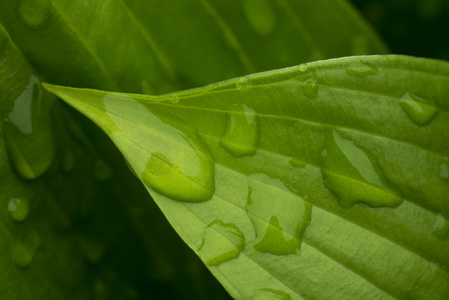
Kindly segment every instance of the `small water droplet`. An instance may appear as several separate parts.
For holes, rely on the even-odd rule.
[[[298,66],[298,70],[302,73],[307,71],[308,69],[308,68],[307,64],[302,64]]]
[[[362,77],[364,77],[377,74],[378,72],[378,68],[374,65],[369,62],[360,61],[359,64],[346,68],[346,73],[351,76]]]
[[[443,179],[448,179],[449,177],[449,168],[447,164],[446,163],[442,163],[441,165],[440,163],[439,170],[439,176]]]
[[[204,231],[202,243],[199,249],[208,258],[206,262],[209,266],[217,266],[229,260],[238,258],[245,247],[245,239],[244,235],[237,226],[231,223],[225,223],[220,220],[216,220],[208,225]]]
[[[438,112],[435,101],[432,99],[424,99],[410,92],[408,92],[403,95],[399,101],[399,105],[406,114],[410,120],[414,123],[419,126],[423,126],[429,124],[434,118]]]
[[[176,94],[172,94],[170,100],[170,102],[175,104],[179,103],[180,99],[180,97]]]
[[[289,161],[289,162],[293,167],[304,168],[307,164],[303,161],[295,158],[291,158]]]
[[[263,174],[256,174],[251,176],[254,180],[250,183],[246,210],[253,224],[256,234],[256,238],[253,243],[254,249],[260,252],[278,255],[298,254],[301,246],[302,238],[304,232],[311,220],[311,205],[289,191],[280,180],[271,178]],[[284,212],[289,211],[288,217]]]
[[[237,80],[236,85],[236,87],[240,90],[247,90],[251,88],[251,82],[249,78],[247,77],[241,77]]]
[[[8,211],[11,218],[13,220],[17,222],[21,222],[27,218],[29,211],[29,203],[27,199],[23,198],[13,198],[9,200],[8,205]]]
[[[357,35],[352,38],[351,45],[351,55],[353,56],[362,55],[366,55],[370,54],[369,47],[369,43],[367,37],[364,35]]]
[[[18,11],[20,18],[25,25],[32,28],[36,28],[43,24],[48,17],[50,13],[51,7],[51,0],[22,0],[18,7]]]
[[[440,239],[444,239],[448,237],[449,235],[449,221],[440,214],[438,213],[436,216],[434,223],[432,225],[432,234],[438,238]]]
[[[111,168],[102,158],[96,160],[94,166],[93,171],[93,175],[96,180],[101,181],[105,181],[111,178],[113,174],[113,172]]]
[[[318,88],[319,87],[318,80],[315,78],[311,78],[307,80],[302,84],[302,89],[305,95],[310,99],[315,99],[317,98]]]
[[[6,149],[11,166],[22,179],[35,179],[44,173],[49,167],[54,157],[54,143],[51,128],[51,123],[50,112],[55,98],[49,94],[43,92],[37,77],[31,76],[29,81],[20,95],[15,100],[13,109],[5,120],[3,129]]]
[[[256,291],[252,298],[252,300],[291,300],[291,296],[287,293],[283,291],[267,288],[266,288]]]
[[[74,169],[75,165],[75,158],[73,152],[70,150],[66,150],[63,155],[62,163],[61,167],[63,172],[65,173],[69,173]]]
[[[322,171],[324,179],[324,184],[338,199],[340,206],[344,208],[350,208],[356,203],[364,203],[371,207],[398,207],[403,201],[399,191],[389,182],[382,169],[376,157],[367,150],[359,146],[355,145],[353,141],[342,138],[336,130],[332,130],[332,133],[327,136],[326,143],[327,155],[321,157]]]
[[[227,113],[226,129],[220,140],[220,144],[230,153],[235,157],[239,158],[245,156],[252,155],[256,153],[259,140],[259,131],[260,131],[258,115],[253,109],[246,105],[237,105],[235,111]]]
[[[33,259],[34,255],[34,251],[31,251],[21,244],[16,242],[13,242],[10,246],[10,255],[12,263],[17,267],[21,269],[26,269],[31,263]]]
[[[267,35],[271,33],[274,29],[276,24],[276,17],[270,0],[243,0],[243,8],[247,19],[254,31],[261,35]]]

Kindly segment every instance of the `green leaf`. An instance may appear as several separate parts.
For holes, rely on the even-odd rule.
[[[178,233],[198,254],[234,298],[246,298],[267,296],[289,298],[392,298],[446,299],[449,295],[448,183],[449,149],[449,63],[399,56],[362,56],[318,62],[281,70],[257,74],[175,94],[156,96],[133,95],[47,85],[45,87],[91,119],[107,133],[126,158],[134,172],[143,182]],[[157,181],[168,173],[177,174],[171,182]],[[185,198],[173,196],[173,189],[185,189]],[[163,176],[145,180],[149,173],[159,173]]]

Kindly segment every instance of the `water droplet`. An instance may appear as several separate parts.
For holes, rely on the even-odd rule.
[[[215,190],[215,160],[207,145],[196,131],[192,130],[188,124],[176,117],[162,110],[158,110],[158,106],[150,105],[145,105],[131,98],[125,100],[107,96],[102,99],[109,118],[102,126],[107,127],[112,123],[116,128],[110,135],[115,144],[126,153],[133,153],[126,157],[129,164],[147,188],[164,195],[174,200],[189,202],[200,202],[209,200],[213,197]],[[136,131],[136,127],[140,130],[138,135],[128,134]]]
[[[353,36],[351,43],[351,55],[353,56],[362,55],[366,55],[370,54],[369,47],[369,43],[367,37],[364,35],[358,35],[354,37]]]
[[[306,96],[310,99],[315,99],[317,98],[318,88],[319,87],[318,80],[315,78],[310,78],[303,83],[302,88],[303,91]]]
[[[304,168],[307,165],[304,161],[296,159],[297,158],[291,158],[289,161],[290,164],[294,167]]]
[[[27,199],[23,198],[13,198],[9,200],[8,205],[8,211],[11,218],[13,220],[17,222],[21,222],[21,221],[25,220],[28,215],[29,211],[29,203]]]
[[[449,235],[449,221],[440,214],[438,213],[436,216],[434,223],[432,225],[432,234],[438,238],[440,239],[444,239],[448,237]]]
[[[36,28],[40,26],[48,18],[51,8],[51,0],[22,0],[18,7],[18,11],[20,18],[24,24],[32,28]]]
[[[446,163],[442,163],[439,167],[439,176],[443,179],[448,179],[449,177],[449,168],[447,164]]]
[[[61,167],[63,172],[65,173],[69,173],[70,172],[74,169],[75,165],[75,158],[73,152],[70,150],[66,150],[63,155],[62,163]]]
[[[252,298],[252,300],[271,300],[269,299],[276,300],[291,300],[291,296],[288,294],[280,290],[271,289],[269,288],[265,288],[257,291],[255,293]]]
[[[170,102],[176,104],[180,101],[180,97],[176,94],[172,94],[170,100]]]
[[[251,88],[251,82],[249,78],[247,77],[241,77],[237,80],[236,85],[236,87],[240,90],[247,90]]]
[[[14,106],[12,111],[5,120],[3,129],[5,140],[5,144],[11,166],[22,179],[35,179],[44,173],[49,167],[54,157],[54,145],[51,127],[50,111],[54,102],[55,98],[49,94],[43,92],[37,77],[31,76],[29,81],[24,90],[15,100]]]
[[[353,141],[342,138],[336,130],[332,130],[332,133],[327,136],[326,143],[327,155],[321,157],[322,171],[324,179],[324,184],[338,199],[340,205],[344,208],[350,208],[356,203],[364,203],[371,207],[398,207],[403,201],[399,191],[389,182],[382,169],[376,157],[367,150],[359,146],[355,145]]]
[[[255,229],[256,234],[256,238],[253,243],[254,249],[260,252],[278,255],[298,254],[300,249],[303,234],[311,219],[311,212],[312,208],[310,204],[299,197],[291,193],[280,180],[271,178],[263,174],[256,174],[251,176],[251,182],[249,187],[248,200],[246,209]]]
[[[298,66],[298,70],[302,73],[307,71],[308,69],[308,68],[307,64],[302,64]]]
[[[406,114],[410,120],[414,123],[419,126],[423,126],[429,124],[433,119],[436,115],[438,111],[435,105],[436,105],[435,101],[431,99],[425,99],[421,98],[410,92],[408,92],[403,95],[399,101],[399,105]]]
[[[256,154],[259,138],[259,131],[260,131],[258,115],[253,109],[246,105],[237,105],[235,111],[227,113],[226,129],[220,140],[220,144],[230,153],[235,157],[239,158],[244,156]]]
[[[273,10],[272,5],[270,0],[243,0],[243,6],[246,17],[248,21],[252,27],[258,34],[263,35],[268,35],[274,30],[276,22],[276,16]]]
[[[34,255],[34,251],[31,251],[21,244],[16,242],[15,242],[11,244],[10,249],[10,254],[12,262],[15,266],[21,269],[26,269],[31,263],[33,259]]]
[[[361,62],[357,65],[346,68],[346,73],[351,76],[362,77],[364,77],[377,74],[378,72],[378,68],[374,65],[369,62],[359,61]]]
[[[96,160],[94,165],[93,174],[94,178],[99,181],[105,181],[111,178],[113,174],[113,172],[111,168],[102,158]]]
[[[244,235],[237,226],[231,223],[225,223],[219,220],[216,220],[208,225],[204,231],[202,243],[199,249],[207,258],[206,263],[211,266],[217,266],[229,260],[238,258],[245,246],[245,239]]]

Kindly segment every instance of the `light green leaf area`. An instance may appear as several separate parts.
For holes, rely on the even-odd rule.
[[[49,85],[45,87],[91,119],[106,132],[124,155],[137,177],[142,181],[179,234],[198,254],[234,298],[324,299],[383,299],[394,298],[447,299],[449,295],[449,240],[448,236],[449,200],[449,129],[449,63],[399,56],[361,56],[312,63],[286,69],[252,75],[170,95],[148,96],[114,93]]]

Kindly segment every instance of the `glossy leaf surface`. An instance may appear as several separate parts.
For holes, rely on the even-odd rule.
[[[281,70],[257,74],[175,94],[156,96],[132,95],[46,85],[45,87],[91,119],[107,133],[126,158],[134,172],[143,182],[179,234],[198,254],[234,298],[262,297],[342,299],[351,298],[403,298],[444,299],[449,296],[448,182],[449,130],[449,65],[442,62],[398,56],[362,56],[318,62]],[[177,174],[162,187],[155,179],[145,180],[149,173],[170,174]],[[181,186],[186,192],[185,198],[173,197],[173,190]]]

